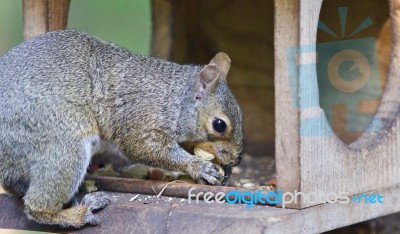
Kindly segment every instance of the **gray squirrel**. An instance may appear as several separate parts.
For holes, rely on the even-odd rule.
[[[181,65],[155,58],[137,55],[127,50],[84,33],[73,31],[57,31],[44,34],[22,43],[0,58],[0,184],[10,193],[23,197],[25,212],[30,219],[43,224],[55,224],[64,227],[81,227],[87,224],[99,224],[99,220],[93,211],[103,208],[111,202],[104,192],[88,193],[81,201],[68,208],[62,207],[72,200],[84,178],[92,156],[98,152],[109,152],[113,154],[122,154],[129,159],[172,170],[184,171],[199,182],[214,185],[220,185],[225,178],[215,165],[219,164],[229,168],[240,163],[243,148],[242,117],[240,108],[229,88],[226,79],[231,61],[225,53],[218,53],[206,66]],[[192,150],[196,145],[216,156],[212,163],[195,156]]]

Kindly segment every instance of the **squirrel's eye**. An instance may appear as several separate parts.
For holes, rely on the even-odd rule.
[[[225,122],[223,120],[219,119],[215,119],[213,122],[213,126],[214,130],[220,133],[224,133],[226,129],[226,127],[227,127]]]

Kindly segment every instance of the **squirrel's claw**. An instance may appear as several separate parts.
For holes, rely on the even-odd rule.
[[[223,165],[224,174],[224,178],[222,182],[221,183],[222,186],[226,186],[228,183],[228,181],[232,173],[232,166],[228,165]]]
[[[212,163],[206,161],[202,163],[201,170],[198,177],[198,181],[203,184],[219,185],[223,179],[224,178],[222,174],[221,174],[216,166]]]
[[[202,173],[199,178],[199,182],[202,184],[206,184],[217,185],[221,182],[220,181],[216,179],[217,178],[211,176],[204,173]]]

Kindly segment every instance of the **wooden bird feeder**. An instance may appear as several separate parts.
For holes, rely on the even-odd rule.
[[[298,199],[287,205],[293,209],[274,208],[275,210],[265,209],[259,218],[268,217],[263,221],[270,230],[279,232],[290,231],[297,233],[322,232],[400,211],[400,203],[398,198],[400,191],[400,124],[399,120],[400,88],[400,0],[389,0],[393,39],[393,50],[387,84],[374,120],[380,122],[380,127],[371,131],[366,131],[360,138],[350,145],[343,143],[332,130],[324,112],[319,105],[319,98],[316,68],[306,69],[296,65],[294,75],[289,73],[288,48],[297,48],[295,55],[297,65],[305,64],[318,60],[315,48],[317,41],[317,26],[323,0],[275,0],[275,80],[275,114],[276,118],[275,148],[277,176],[277,187],[284,192],[311,194],[338,194],[343,192],[351,199],[360,195],[380,194],[383,198],[383,203],[371,204],[352,202],[346,204],[325,202],[318,200],[310,201]],[[68,15],[69,0],[23,0],[24,16],[24,35],[26,39],[38,34],[57,29],[65,29]],[[171,57],[173,40],[171,36],[175,30],[173,26],[173,3],[168,0],[152,0],[153,18],[153,30],[152,53],[167,58]],[[302,51],[303,45],[307,45],[308,51]],[[274,216],[276,209],[281,210]]]

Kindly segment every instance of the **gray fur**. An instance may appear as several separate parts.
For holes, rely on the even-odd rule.
[[[199,77],[202,66],[180,65],[162,60],[138,55],[85,34],[74,31],[59,31],[45,34],[24,42],[3,56],[0,60],[0,183],[10,192],[23,197],[28,216],[38,222],[68,226],[81,226],[87,223],[98,223],[90,214],[91,208],[84,203],[62,211],[62,205],[72,199],[82,181],[91,158],[97,152],[117,152],[137,161],[141,161],[168,169],[185,171],[198,181],[214,184],[220,183],[222,176],[211,162],[203,161],[182,148],[181,143],[188,143],[192,145],[203,142],[209,142],[217,154],[218,163],[235,165],[242,150],[242,119],[239,107],[228,87],[224,77],[217,77],[213,86],[204,86]],[[212,117],[221,113],[229,118],[233,131],[229,136],[211,137],[210,130],[204,129]],[[105,150],[103,146],[114,147],[118,149]],[[87,210],[78,213],[78,208]],[[195,95],[200,95],[201,99],[196,99]],[[88,221],[89,216],[94,219]]]

